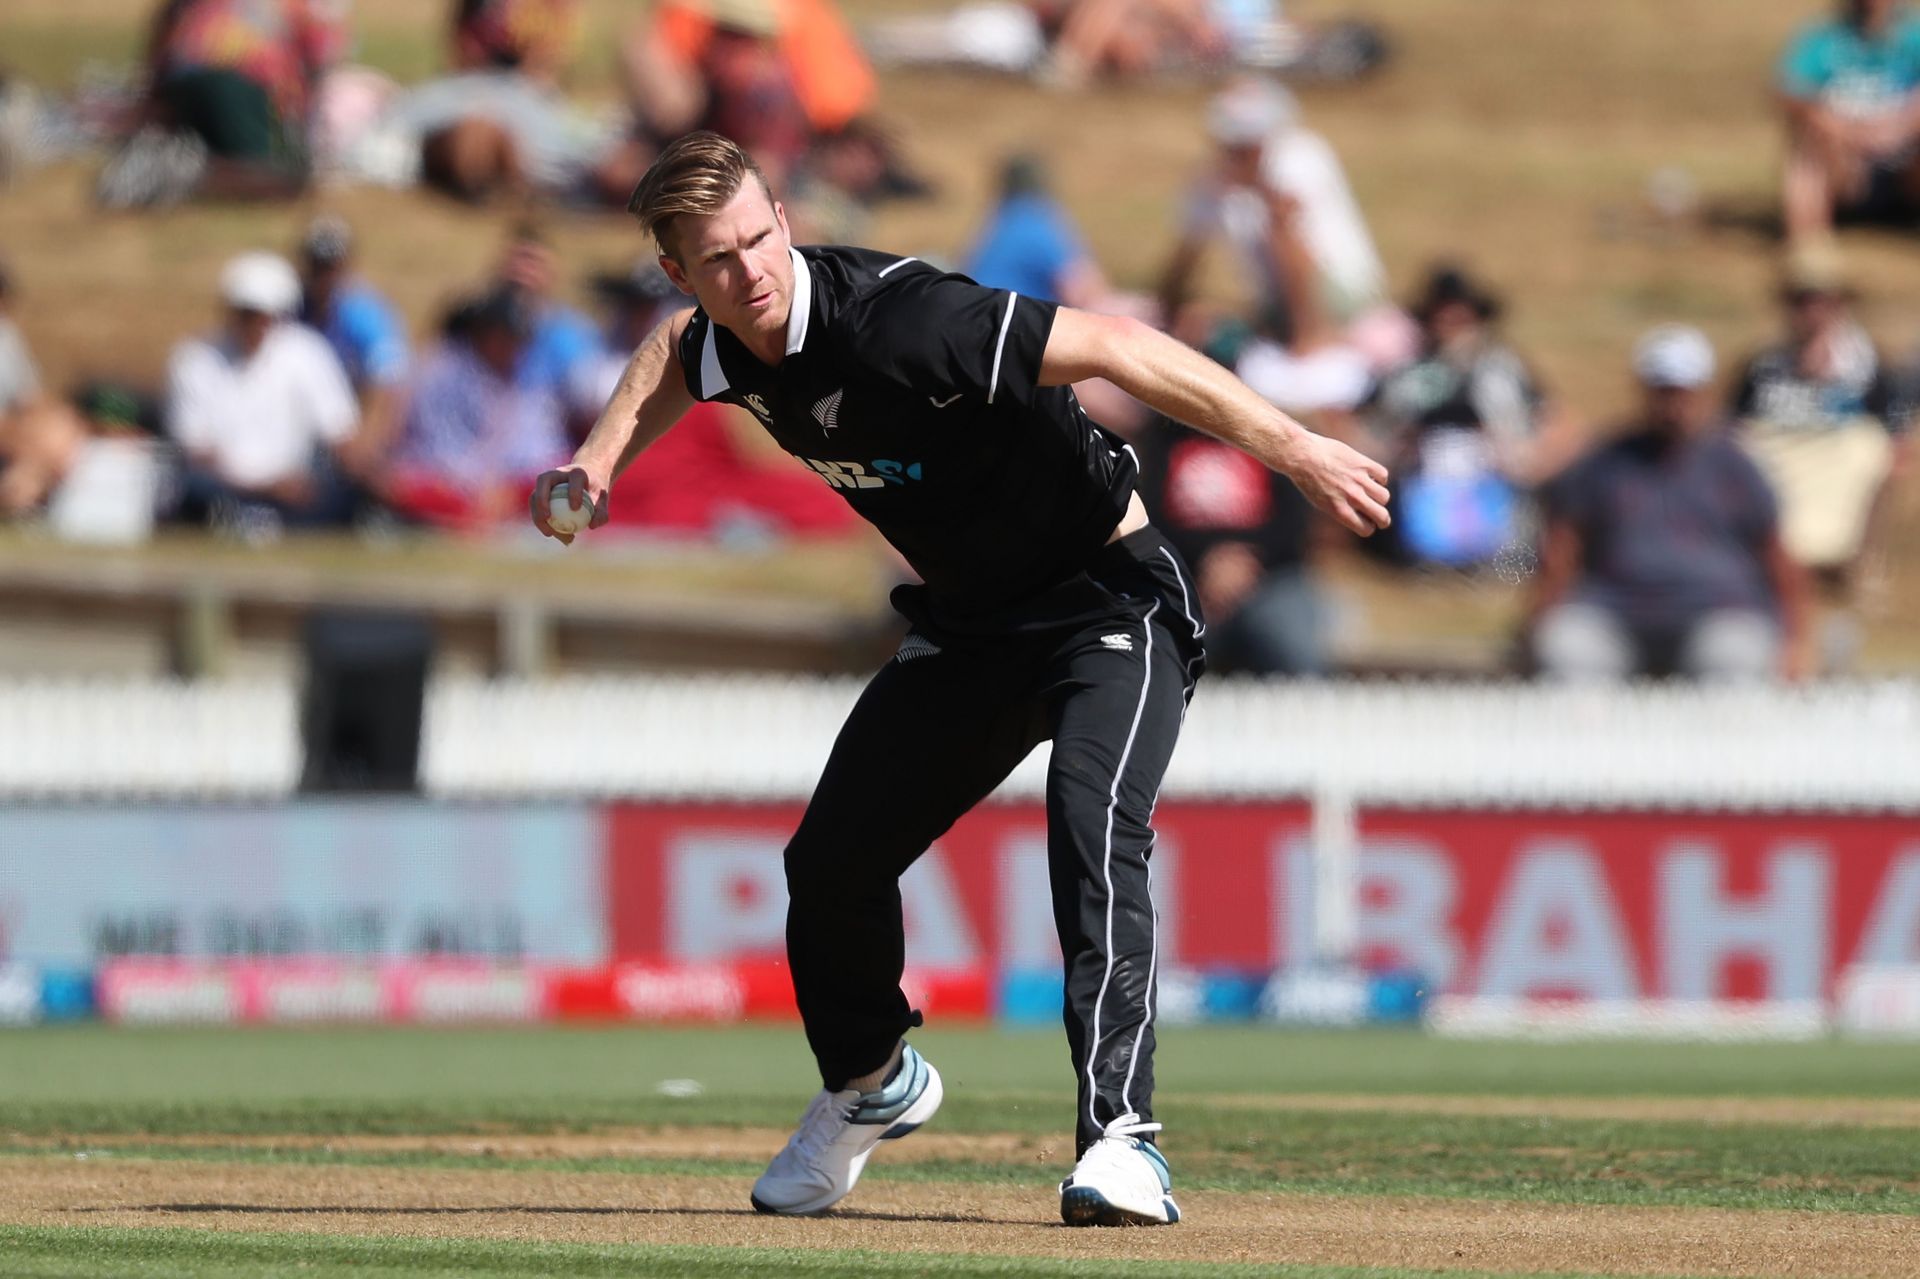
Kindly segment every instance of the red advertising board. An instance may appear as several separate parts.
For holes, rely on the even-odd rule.
[[[1841,971],[1850,963],[1920,964],[1920,822],[1913,818],[1760,814],[1452,813],[1363,811],[1359,943],[1367,961],[1416,967],[1439,989],[1495,997],[1812,999],[1829,996]]]
[[[1438,990],[1489,996],[1709,999],[1824,997],[1849,962],[1920,963],[1920,821],[1900,817],[1371,811],[1359,814],[1356,941],[1370,966],[1414,967]],[[780,956],[786,907],[780,853],[800,813],[797,805],[628,806],[612,808],[607,821],[612,949],[616,960],[711,963]],[[1307,807],[1300,803],[1168,803],[1156,813],[1155,889],[1162,915],[1162,953],[1177,967],[1268,969],[1314,958],[1314,869]],[[1057,960],[1046,877],[1044,812],[1031,804],[983,806],[942,839],[903,882],[910,962],[938,969],[1050,968]]]
[[[611,942],[615,959],[693,963],[782,956],[786,902],[781,851],[801,812],[799,805],[615,806],[608,817]],[[1288,916],[1280,908],[1288,849],[1303,861],[1308,812],[1302,803],[1164,805],[1156,815],[1155,892],[1161,910],[1161,954],[1186,967],[1269,968],[1278,948],[1304,946],[1311,940],[1287,938]],[[915,865],[902,882],[909,964],[936,970],[1052,968],[1058,960],[1046,866],[1044,810],[1037,804],[983,806],[966,816]]]

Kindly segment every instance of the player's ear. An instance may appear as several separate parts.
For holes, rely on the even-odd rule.
[[[783,203],[774,200],[773,207],[777,223],[787,243],[791,245],[793,240]]]
[[[663,252],[658,255],[658,263],[674,287],[684,294],[690,296],[694,294],[694,289],[677,260],[670,254]]]

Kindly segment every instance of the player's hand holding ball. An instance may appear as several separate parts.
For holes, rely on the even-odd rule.
[[[545,535],[569,544],[580,534],[605,523],[608,517],[607,489],[604,482],[596,482],[585,469],[578,466],[544,472],[538,477],[530,499],[531,514],[537,528]]]

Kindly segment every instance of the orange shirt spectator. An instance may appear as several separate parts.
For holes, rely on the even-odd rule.
[[[811,127],[818,133],[835,133],[872,108],[877,91],[873,69],[831,0],[756,0],[773,6],[777,17],[779,47],[792,72],[796,90]],[[660,45],[685,66],[699,63],[718,25],[726,21],[729,9],[748,0],[667,0],[656,12],[655,33]]]
[[[312,81],[342,50],[345,35],[339,25],[321,16],[307,0],[172,0],[159,13],[153,52],[155,81],[193,71],[230,71],[265,89],[282,121],[296,126],[306,118]]]

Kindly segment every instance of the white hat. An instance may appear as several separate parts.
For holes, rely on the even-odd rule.
[[[220,296],[230,307],[281,317],[292,314],[298,306],[302,294],[298,274],[287,260],[271,252],[252,252],[231,259],[223,269],[220,280]]]
[[[1235,83],[1214,96],[1208,110],[1208,131],[1215,142],[1224,146],[1251,146],[1264,142],[1277,131],[1293,124],[1298,116],[1297,102],[1292,93],[1274,81],[1250,77]]]
[[[1716,363],[1714,350],[1708,338],[1698,329],[1686,325],[1669,324],[1656,327],[1642,336],[1635,349],[1633,360],[1634,371],[1644,385],[1657,388],[1697,388],[1710,382],[1715,374]]]

